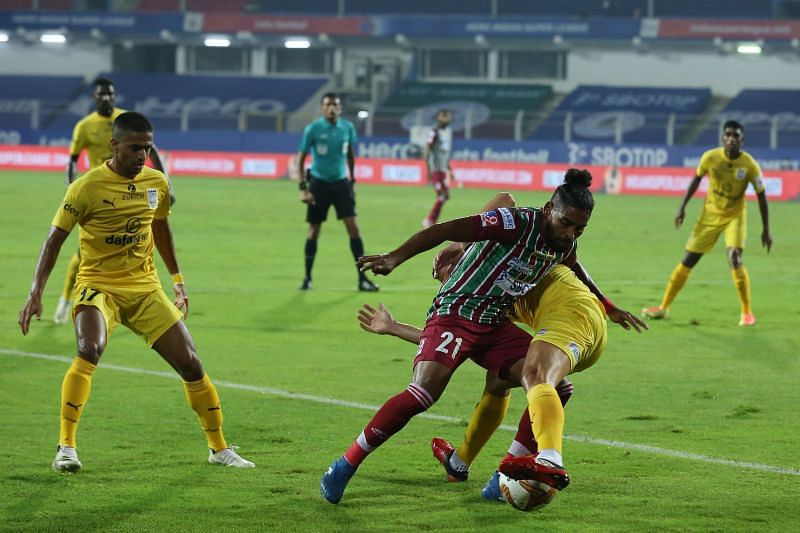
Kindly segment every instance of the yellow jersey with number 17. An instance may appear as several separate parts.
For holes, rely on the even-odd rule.
[[[709,176],[709,188],[704,207],[706,213],[726,218],[732,218],[738,216],[745,207],[745,194],[748,184],[752,184],[757,194],[764,191],[760,166],[751,155],[743,151],[736,159],[729,159],[723,147],[706,151],[702,156],[696,172],[697,176]]]
[[[170,204],[168,183],[163,173],[146,166],[134,179],[115,174],[107,163],[89,171],[69,186],[63,201],[51,223],[69,233],[77,223],[80,227],[79,240],[81,261],[76,284],[85,284],[96,289],[135,288],[147,291],[161,288],[153,257],[154,244],[151,227],[153,219],[163,219],[169,215]]]
[[[83,149],[87,150],[90,168],[98,167],[104,162],[112,157],[110,142],[112,134],[112,127],[114,120],[126,110],[115,107],[110,117],[106,117],[94,112],[83,118],[75,125],[70,150],[70,155],[80,155]]]

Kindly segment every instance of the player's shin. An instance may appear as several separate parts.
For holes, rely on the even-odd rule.
[[[735,269],[731,269],[731,273],[740,303],[741,307],[741,313],[747,315],[752,314],[750,287],[750,280],[748,272],[745,267],[742,265]]]
[[[660,307],[665,310],[669,308],[679,292],[683,288],[691,273],[692,269],[682,264],[684,263],[678,263],[671,273]]]
[[[218,394],[215,387],[208,376],[204,374],[200,380],[192,382],[183,382],[185,393],[189,406],[196,412],[202,428],[206,436],[209,448],[215,451],[219,451],[228,447],[222,432],[223,415]]]
[[[60,429],[60,436],[59,445],[77,448],[76,437],[78,423],[90,395],[92,376],[97,366],[77,356],[63,378],[62,387]]]
[[[510,394],[503,397],[497,397],[484,390],[483,396],[473,412],[465,434],[464,441],[456,451],[456,455],[469,467],[491,436],[501,424],[507,411],[510,399]]]
[[[533,433],[541,451],[540,456],[552,461],[559,465],[563,464],[561,457],[564,422],[564,410],[555,388],[551,384],[543,383],[535,386],[527,392],[527,396],[532,425]]]
[[[403,392],[387,400],[373,417],[357,440],[353,443],[344,456],[346,461],[354,467],[358,467],[368,454],[385,442],[404,427],[412,418],[428,409],[434,402],[432,397],[424,388],[411,383]]]

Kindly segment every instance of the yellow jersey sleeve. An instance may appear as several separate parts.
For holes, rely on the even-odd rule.
[[[171,212],[170,209],[170,203],[169,184],[164,174],[153,169],[154,172],[158,172],[162,179],[163,184],[158,191],[158,205],[154,214],[154,219],[158,220],[163,219],[169,216]]]
[[[701,177],[706,176],[709,172],[711,165],[712,167],[713,150],[711,151],[706,151],[701,157],[700,161],[696,170],[696,175]]]
[[[52,221],[53,225],[65,231],[69,232],[81,221],[88,211],[88,203],[86,195],[83,192],[82,182],[76,180],[68,187],[63,200],[58,209]]]
[[[80,154],[86,146],[86,138],[83,126],[85,123],[85,118],[76,123],[73,132],[70,148],[70,155],[80,155]]]
[[[762,176],[762,172],[758,163],[754,158],[750,157],[750,163],[748,171],[747,179],[752,185],[756,193],[761,193],[765,191],[765,187],[763,183]]]

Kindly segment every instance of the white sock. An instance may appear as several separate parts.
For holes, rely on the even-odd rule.
[[[461,472],[469,470],[469,466],[463,462],[463,460],[459,457],[457,452],[455,450],[449,460],[450,467],[457,471]]]
[[[515,457],[530,455],[533,453],[526,447],[517,441],[515,439],[510,446],[508,450],[509,454]]]
[[[563,459],[561,454],[555,449],[544,449],[539,452],[538,457],[546,460],[559,466],[563,466]]]

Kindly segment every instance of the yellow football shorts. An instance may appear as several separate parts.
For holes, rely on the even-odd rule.
[[[537,325],[538,329],[531,343],[546,342],[555,346],[563,351],[570,359],[570,373],[583,371],[591,366],[602,356],[607,340],[607,325],[604,312],[599,307],[599,302],[586,298],[578,298],[551,309],[542,309],[542,318]]]
[[[182,313],[161,289],[144,292],[140,289],[121,288],[97,290],[84,283],[77,285],[74,293],[73,314],[74,319],[77,306],[91,306],[97,308],[104,317],[107,334],[109,338],[118,325],[124,325],[137,334],[143,337],[150,347],[171,327],[182,318]]]
[[[724,233],[725,247],[732,248],[744,248],[746,237],[747,215],[745,210],[733,218],[710,214],[703,210],[698,218],[686,245],[687,252],[706,254],[713,249],[721,233]]]

